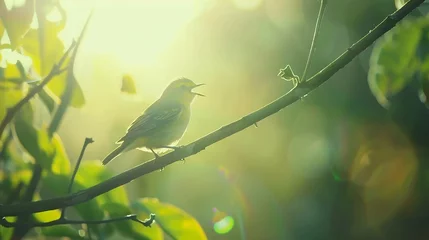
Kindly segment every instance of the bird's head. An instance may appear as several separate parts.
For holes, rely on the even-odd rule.
[[[179,78],[170,83],[164,91],[161,97],[162,98],[167,98],[174,101],[177,101],[184,104],[190,104],[195,97],[196,96],[203,96],[205,95],[195,92],[191,91],[197,87],[204,85],[205,84],[197,84],[192,81],[192,80],[185,78]]]

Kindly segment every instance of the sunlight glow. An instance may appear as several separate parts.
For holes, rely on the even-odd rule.
[[[243,10],[253,10],[257,8],[261,5],[262,1],[263,0],[235,0],[233,1],[236,7]]]
[[[120,1],[114,0],[93,0],[89,5],[87,1],[76,1],[64,0],[63,5],[68,14],[67,27],[61,35],[66,41],[77,35],[82,28],[84,20],[89,12],[90,5],[94,6],[94,14],[90,24],[91,29],[85,37],[85,42],[82,46],[86,51],[111,55],[118,59],[121,65],[126,65],[149,66],[155,64],[157,60],[174,40],[178,32],[200,13],[201,7],[196,0],[159,0],[155,1],[129,0]]]

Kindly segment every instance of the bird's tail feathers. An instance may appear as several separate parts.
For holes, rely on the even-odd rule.
[[[105,165],[115,158],[121,154],[126,147],[126,145],[124,144],[122,144],[119,146],[107,155],[102,162],[103,165]]]

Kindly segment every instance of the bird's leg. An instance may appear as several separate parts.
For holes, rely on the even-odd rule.
[[[152,148],[149,148],[154,155],[155,156],[155,160],[159,158],[159,155],[157,154],[156,153]],[[159,170],[162,171],[166,168],[164,167],[163,167]]]
[[[160,146],[160,148],[165,148],[169,149],[178,150],[184,147],[185,146],[170,146],[166,145],[164,146]],[[185,158],[181,159],[181,160],[185,162]]]
[[[158,157],[159,159],[159,155],[151,148],[149,148],[154,155],[156,160]]]

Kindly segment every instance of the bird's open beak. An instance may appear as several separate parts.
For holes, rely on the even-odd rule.
[[[205,97],[206,96],[200,93],[194,92],[191,91],[191,93],[195,94],[196,95]],[[205,84],[199,84],[195,85],[195,86],[191,88],[191,90],[200,86],[207,85]]]

